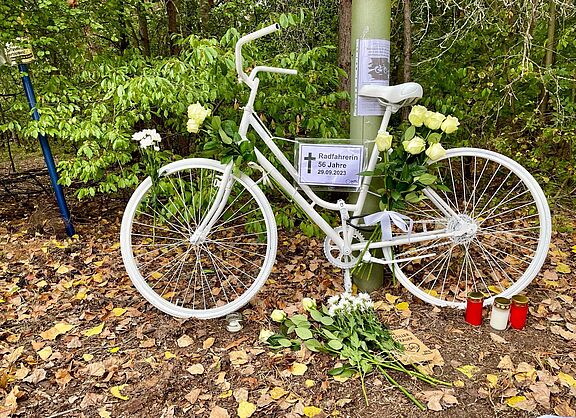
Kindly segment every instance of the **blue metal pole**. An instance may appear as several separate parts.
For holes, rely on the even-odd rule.
[[[39,134],[39,139],[43,153],[46,166],[47,166],[53,190],[54,190],[59,209],[65,225],[65,229],[68,236],[73,236],[75,232],[70,216],[61,185],[58,182],[58,176],[52,153],[48,142],[46,138],[43,134]],[[25,93],[31,109],[33,112],[33,120],[40,121],[40,116],[36,107],[36,100],[32,84],[28,74],[28,69],[26,64],[19,64],[19,69],[22,75],[22,79]]]

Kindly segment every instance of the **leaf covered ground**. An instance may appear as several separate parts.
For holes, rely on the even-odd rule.
[[[0,206],[0,416],[43,417],[275,417],[356,417],[393,416],[404,417],[537,416],[546,412],[570,417],[576,415],[576,279],[576,232],[555,232],[549,258],[543,270],[526,291],[532,301],[526,330],[495,332],[486,323],[476,329],[465,324],[461,311],[434,308],[417,300],[401,287],[389,286],[373,294],[382,321],[393,329],[408,328],[430,348],[439,350],[444,361],[434,368],[434,376],[454,383],[450,390],[431,387],[402,376],[395,377],[430,408],[424,413],[377,375],[367,377],[369,407],[364,404],[359,379],[331,377],[326,372],[338,363],[334,358],[304,350],[273,352],[257,340],[260,329],[274,327],[268,316],[275,307],[290,312],[301,310],[301,297],[314,297],[320,301],[341,291],[341,274],[321,257],[321,240],[307,238],[296,232],[280,231],[280,246],[274,272],[258,296],[243,311],[245,328],[236,333],[227,332],[225,320],[175,320],[152,307],[134,289],[123,268],[118,241],[119,225],[125,201],[111,199],[71,204],[79,237],[68,239],[62,235],[60,221],[52,208],[51,195],[33,199],[4,200]]]

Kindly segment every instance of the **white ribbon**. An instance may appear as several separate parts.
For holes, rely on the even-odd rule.
[[[262,173],[262,177],[260,181],[265,185],[267,186],[271,186],[272,184],[269,178],[268,177],[268,173],[258,164],[254,162],[248,162],[248,166],[261,172]]]
[[[370,215],[364,216],[365,225],[373,225],[380,222],[382,231],[382,236],[383,240],[392,240],[392,222],[402,231],[407,233],[409,237],[413,227],[413,220],[407,216],[406,216],[394,211],[382,211]]]

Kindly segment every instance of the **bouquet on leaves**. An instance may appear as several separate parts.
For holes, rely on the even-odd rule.
[[[426,407],[391,376],[390,371],[399,372],[434,385],[439,384],[450,386],[450,383],[440,381],[422,373],[411,367],[405,367],[396,357],[404,348],[392,339],[387,329],[378,319],[371,300],[368,294],[361,294],[354,296],[348,293],[331,297],[326,306],[318,307],[315,299],[305,298],[301,301],[307,314],[298,314],[288,317],[283,310],[274,310],[270,318],[279,323],[279,329],[276,333],[269,330],[261,330],[260,340],[276,349],[290,348],[299,349],[302,344],[311,351],[327,353],[347,361],[346,365],[330,370],[329,374],[334,376],[349,377],[359,375],[366,404],[368,403],[364,377],[369,373],[376,371],[380,373],[393,385],[401,391],[423,411]]]
[[[406,202],[415,204],[425,198],[422,190],[427,187],[442,189],[444,186],[438,182],[438,177],[434,174],[435,166],[429,164],[444,157],[446,152],[441,143],[443,136],[455,133],[460,123],[457,118],[430,111],[423,106],[418,105],[413,107],[409,115],[410,126],[403,132],[401,144],[394,146],[394,137],[387,132],[380,132],[375,139],[375,143],[381,153],[381,160],[372,171],[361,173],[383,179],[375,184],[380,188],[376,191],[381,197],[381,207],[385,210],[405,210]]]

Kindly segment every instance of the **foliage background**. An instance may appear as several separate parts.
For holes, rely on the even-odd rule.
[[[44,132],[58,148],[62,184],[75,186],[79,198],[132,189],[142,175],[134,142],[129,141],[133,131],[155,127],[165,139],[163,158],[167,160],[194,155],[211,155],[204,145],[217,139],[217,132],[209,128],[194,136],[185,132],[186,106],[197,101],[212,108],[215,116],[238,123],[240,107],[247,97],[247,89],[237,83],[233,69],[233,46],[240,35],[278,20],[287,30],[246,49],[246,65],[261,64],[298,68],[299,77],[264,75],[256,108],[277,136],[347,137],[348,116],[341,106],[348,94],[339,88],[345,74],[338,66],[338,15],[346,1],[312,0],[275,1],[239,0],[129,0],[125,1],[51,0],[6,0],[0,6],[0,41],[5,42],[20,36],[30,37],[38,60],[30,66],[42,116],[41,123],[31,122],[16,68],[0,67],[0,140],[3,146],[15,141],[31,150],[39,132]],[[576,94],[576,15],[573,3],[531,0],[486,2],[479,0],[457,0],[446,2],[411,1],[412,77],[426,88],[423,105],[462,119],[460,134],[451,146],[464,145],[489,147],[514,158],[534,172],[553,197],[574,196],[576,184],[574,175],[576,120],[574,109]],[[403,10],[408,1],[392,3],[393,19],[392,84],[401,82],[405,51],[403,47]],[[284,221],[290,226],[291,215],[284,208]]]

